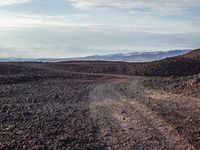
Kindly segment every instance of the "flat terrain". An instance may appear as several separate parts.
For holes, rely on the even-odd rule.
[[[175,88],[171,89],[172,84],[182,82],[179,78],[174,79],[170,78],[156,77],[142,77],[126,75],[117,75],[117,72],[108,73],[102,72],[98,73],[92,72],[82,71],[77,68],[71,69],[52,63],[0,63],[0,149],[32,149],[36,150],[43,149],[92,149],[117,149],[125,149],[123,150],[136,149],[171,150],[200,149],[200,101],[197,94],[196,96],[182,92]],[[94,64],[91,67],[97,68]]]

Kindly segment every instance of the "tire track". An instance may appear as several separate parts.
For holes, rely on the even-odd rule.
[[[169,124],[154,112],[146,106],[138,101],[141,101],[134,96],[131,100],[126,97],[121,95],[115,88],[119,86],[119,82],[118,84],[111,82],[110,83],[98,85],[91,91],[90,96],[91,101],[90,105],[91,117],[97,124],[100,130],[98,134],[98,138],[102,141],[102,138],[107,145],[107,149],[123,149],[127,150],[132,149],[162,149],[189,150],[194,148],[185,138],[180,136],[176,131],[173,126]],[[139,82],[134,82],[136,90],[138,94]],[[141,95],[145,91],[139,91]]]

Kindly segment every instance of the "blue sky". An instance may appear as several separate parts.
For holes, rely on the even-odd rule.
[[[127,53],[137,51],[152,51],[178,49],[191,49],[200,47],[200,0],[114,0],[0,0],[0,57],[77,57],[96,54]]]

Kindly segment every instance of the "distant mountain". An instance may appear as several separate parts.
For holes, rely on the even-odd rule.
[[[6,58],[0,58],[0,62],[55,62],[66,61],[69,59],[65,58],[15,58],[10,57]]]
[[[147,62],[151,61],[160,60],[165,58],[177,56],[185,54],[191,51],[192,50],[172,50],[170,51],[162,52],[164,51],[151,52],[135,52],[126,54],[120,53],[116,54],[104,55],[96,55],[84,57],[76,58],[69,59],[72,60],[81,60],[98,61],[117,61],[134,62]]]
[[[75,58],[42,58],[38,59],[34,58],[0,58],[0,62],[50,62],[69,61],[75,60],[80,61],[115,61],[134,62],[146,62],[164,59],[164,58],[177,56],[185,54],[191,51],[192,50],[170,50],[172,51],[168,51],[164,52],[163,51],[151,52],[140,52],[126,53],[128,54],[121,53],[105,55],[96,55],[83,57]]]
[[[0,58],[0,62],[22,62],[27,61],[31,61],[34,59],[26,58],[21,58],[7,57],[3,57],[5,58]]]

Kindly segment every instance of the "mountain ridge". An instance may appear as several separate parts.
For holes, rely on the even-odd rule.
[[[192,50],[170,50],[168,51],[163,51],[145,52],[140,52],[122,53],[117,53],[105,55],[93,55],[84,57],[66,58],[13,58],[15,57],[0,58],[0,62],[50,62],[69,61],[115,61],[134,62],[146,62],[160,60],[165,58],[177,56],[185,54],[191,51]]]
[[[147,52],[140,52],[124,53],[120,53],[104,55],[95,55],[83,57],[69,59],[72,60],[82,60],[99,61],[117,61],[134,62],[146,62],[158,60],[164,59],[164,58],[177,56],[185,54],[191,51],[192,50],[171,50],[167,51],[163,51]]]

